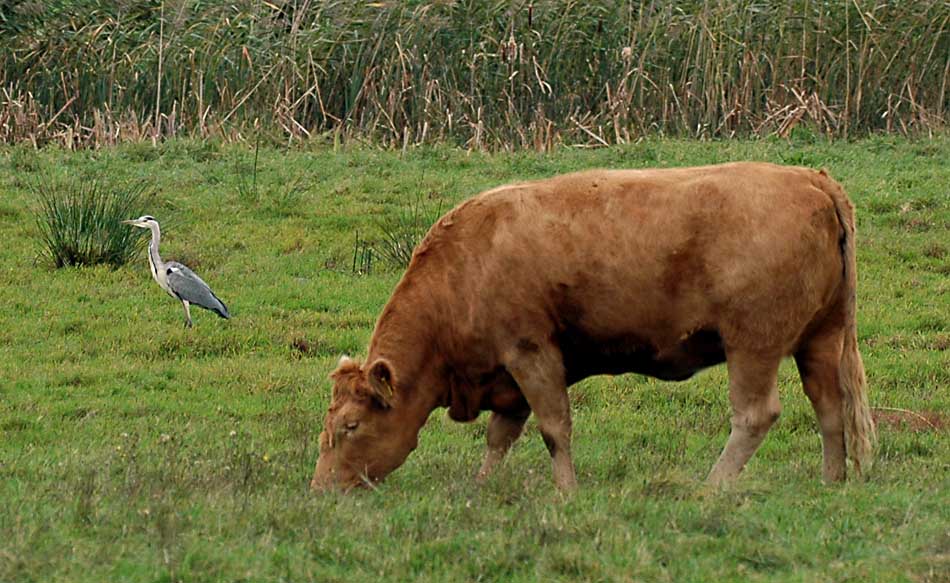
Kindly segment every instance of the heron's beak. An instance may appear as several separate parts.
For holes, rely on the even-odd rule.
[[[136,221],[134,220],[122,220],[121,223],[124,224],[129,225],[136,226]]]

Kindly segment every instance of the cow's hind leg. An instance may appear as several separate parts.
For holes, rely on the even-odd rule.
[[[781,357],[739,352],[727,353],[727,364],[729,376],[729,395],[732,406],[731,432],[722,454],[709,475],[708,480],[711,484],[718,485],[734,481],[757,449],[780,413],[780,406],[776,380]]]
[[[529,351],[522,351],[507,364],[509,372],[517,383],[536,418],[545,444],[552,457],[554,479],[557,486],[563,491],[570,491],[576,488],[576,477],[571,455],[571,440],[572,426],[569,400],[566,387],[565,372],[562,359],[558,349],[551,347],[544,348],[534,347]]]
[[[526,410],[522,413],[508,414],[497,412],[492,412],[487,429],[487,437],[488,447],[483,463],[477,475],[477,479],[481,480],[487,477],[498,463],[502,461],[512,445],[521,435],[530,410]]]
[[[846,452],[841,388],[839,382],[839,367],[843,344],[843,331],[839,330],[834,332],[809,339],[795,355],[795,359],[803,384],[804,389],[811,402],[817,417],[822,437],[823,447],[823,479],[827,482],[841,481],[845,479],[846,471]]]

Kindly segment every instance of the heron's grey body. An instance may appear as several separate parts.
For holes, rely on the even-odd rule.
[[[175,261],[163,262],[158,251],[161,235],[159,224],[153,217],[146,215],[138,219],[122,221],[126,224],[150,229],[152,236],[148,251],[150,269],[153,277],[160,287],[173,297],[182,302],[185,315],[185,327],[191,327],[190,305],[194,304],[214,312],[226,319],[231,318],[226,305],[215,295],[207,284],[187,266]]]

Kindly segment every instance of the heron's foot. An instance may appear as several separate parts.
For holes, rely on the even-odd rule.
[[[193,327],[192,322],[193,321],[187,320],[186,320],[184,325],[185,329],[189,329]]]

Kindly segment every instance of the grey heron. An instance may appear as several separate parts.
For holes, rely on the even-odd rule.
[[[148,248],[148,257],[152,276],[162,289],[182,303],[185,315],[185,327],[192,327],[189,305],[193,304],[217,313],[222,318],[229,319],[230,315],[226,305],[218,298],[201,278],[185,265],[175,261],[163,262],[158,251],[161,234],[158,221],[150,215],[144,215],[136,219],[122,221],[123,224],[149,229],[151,233],[151,241]]]

